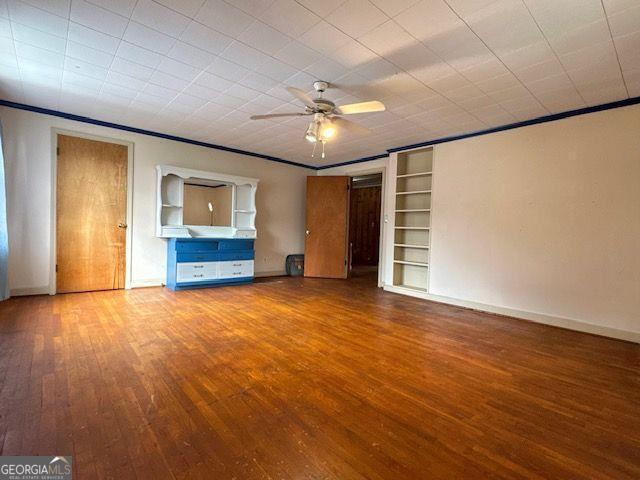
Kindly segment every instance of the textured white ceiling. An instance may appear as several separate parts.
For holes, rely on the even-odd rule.
[[[315,165],[330,164],[382,153],[385,149],[492,127],[640,95],[640,0],[227,0],[0,0],[0,98]],[[336,85],[325,96],[341,104],[378,98],[387,105],[387,112],[349,116],[374,132],[365,137],[342,133],[327,146],[327,158],[311,157],[311,147],[303,138],[308,117],[250,122],[250,114],[302,111],[283,88],[289,84],[312,92],[311,83],[318,78]]]

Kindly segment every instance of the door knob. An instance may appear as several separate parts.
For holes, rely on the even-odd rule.
[[[127,228],[127,224],[123,223],[119,223],[118,226],[118,228],[125,229]]]
[[[311,233],[310,232],[309,230],[306,230],[305,233],[307,236]]]

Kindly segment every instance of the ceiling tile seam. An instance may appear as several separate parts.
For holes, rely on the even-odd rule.
[[[61,77],[60,82],[60,87],[57,94],[58,102],[58,107],[62,106],[61,105],[62,95],[62,85],[64,82],[67,53],[69,42],[69,38],[70,20],[72,0],[71,0],[68,7],[67,14],[70,17],[66,24],[66,40],[65,44],[63,64]]]
[[[473,34],[487,49],[505,68],[510,73],[515,77],[518,81],[536,101],[547,113],[551,113],[549,109],[533,94],[529,88],[518,76],[514,71],[506,65],[502,59],[478,34],[472,27],[472,26],[468,24],[464,18],[460,16],[456,10],[449,4],[449,0],[443,0],[447,6],[467,27]],[[501,108],[509,113],[510,113],[500,105]],[[486,94],[490,96],[492,95]]]
[[[330,10],[327,14],[323,16],[313,11],[305,5],[301,3],[300,2],[299,0],[295,0],[293,1],[309,12],[315,15],[321,19],[322,20],[323,20],[330,15],[339,8],[345,3],[346,3],[346,0],[342,0],[334,9]],[[272,4],[270,6],[274,4],[272,2]],[[323,0],[318,0],[321,1]]]
[[[136,0],[131,11],[131,15],[127,19],[127,23],[123,31],[122,35],[123,36],[119,38],[118,45],[115,51],[117,54],[117,52],[122,44],[124,37],[129,26],[131,22],[131,18],[138,4],[138,0]],[[99,95],[103,95],[105,85],[110,72],[114,62],[116,58],[116,53],[114,53],[109,66],[106,70],[107,70],[107,74],[100,88]],[[132,100],[130,98],[128,105],[127,103],[127,109]]]
[[[608,30],[615,53],[618,66],[625,90],[627,94],[627,98],[630,95],[624,73],[621,65],[617,47],[615,40],[614,40],[608,15],[603,0],[599,0],[603,11]]]
[[[9,26],[11,34],[11,41],[13,48],[14,53],[16,60],[17,67],[20,78],[20,88],[22,99],[26,101],[26,96],[25,94],[23,73],[20,62],[17,61],[18,58],[15,38],[14,29],[11,19],[11,13],[9,7],[7,11],[9,18]]]
[[[194,20],[197,15],[199,14],[206,2],[206,0],[203,0],[197,11],[194,13],[193,18],[186,14],[176,10],[167,5],[161,3],[156,0],[150,0],[154,3],[171,11],[172,12],[190,19],[190,20]],[[133,9],[132,11],[132,16],[133,14]],[[227,3],[229,2],[224,2]]]
[[[521,0],[521,2],[529,14],[545,41],[550,50],[552,51],[555,57],[561,66],[565,74],[576,92],[580,97],[584,105],[588,106],[588,103],[581,92],[576,85],[573,79],[569,74],[564,63],[560,58],[558,54],[551,44],[551,43],[537,20],[531,11],[525,0]]]
[[[459,104],[455,101],[449,98],[446,94],[439,91],[432,87],[397,65],[390,60],[386,59],[388,61],[398,68],[403,71],[430,90],[440,96],[444,98],[461,109],[481,123],[485,125],[489,126],[485,121],[480,118],[474,113]],[[414,36],[392,18],[391,20],[408,35],[422,45],[436,57],[449,66],[453,70],[467,81],[474,85],[486,95],[489,95],[473,82],[467,78],[464,74],[435,52],[426,44],[421,40]],[[507,113],[513,117],[514,116],[499,106],[501,108]]]
[[[85,2],[95,7],[99,8],[108,12],[111,14],[114,14],[120,16],[124,18],[127,16],[125,14],[124,16],[121,12],[107,8],[96,2],[92,0],[80,0]],[[129,17],[133,14],[133,10],[134,10],[137,3],[137,1],[131,9],[131,13]],[[70,0],[70,4],[72,4],[74,0]]]

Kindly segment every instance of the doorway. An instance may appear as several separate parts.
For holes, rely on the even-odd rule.
[[[58,134],[56,154],[56,247],[55,276],[56,293],[64,293],[119,289],[125,288],[126,263],[127,193],[129,153],[127,145]]]
[[[365,175],[359,175],[351,177],[351,189],[349,213],[349,242],[350,276],[354,278],[367,277],[377,279],[378,273],[380,246],[380,225],[382,194],[382,172]]]

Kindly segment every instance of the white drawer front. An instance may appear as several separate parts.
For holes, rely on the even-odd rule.
[[[218,278],[217,262],[188,262],[186,263],[177,263],[177,267],[176,278],[177,282],[189,282],[213,280]]]
[[[218,274],[219,278],[237,278],[254,276],[254,260],[237,260],[235,261],[224,261],[218,263]]]

